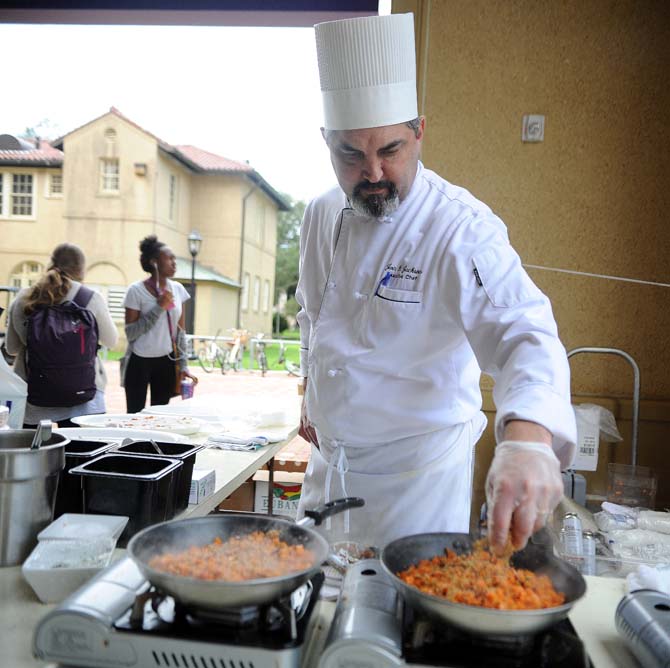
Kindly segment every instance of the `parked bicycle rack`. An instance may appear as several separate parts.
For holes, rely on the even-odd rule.
[[[580,347],[567,352],[568,359],[576,354],[585,353],[593,353],[614,354],[622,357],[628,361],[633,368],[634,374],[633,405],[632,428],[631,457],[633,466],[637,466],[637,452],[638,432],[639,410],[640,380],[640,374],[638,365],[631,355],[622,350],[613,348],[589,347]]]

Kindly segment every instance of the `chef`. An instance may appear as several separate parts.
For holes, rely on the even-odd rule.
[[[404,534],[469,531],[475,445],[485,426],[479,382],[482,371],[494,377],[496,451],[486,481],[490,537],[500,550],[510,531],[515,547],[523,547],[531,533],[540,528],[562,495],[561,467],[571,463],[577,432],[569,395],[569,367],[547,297],[533,284],[509,242],[505,226],[486,204],[423,166],[419,159],[426,121],[417,112],[413,15],[399,14],[320,23],[315,28],[324,115],[323,134],[339,186],[312,201],[306,209],[301,231],[300,276],[296,297],[300,305],[301,365],[305,388],[301,433],[313,446],[298,512],[342,496],[363,496],[367,506],[332,518],[327,531],[331,541],[350,540],[380,546]]]

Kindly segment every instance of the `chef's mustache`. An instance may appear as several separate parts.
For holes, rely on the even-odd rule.
[[[353,197],[360,197],[368,191],[385,188],[389,191],[384,197],[384,199],[389,200],[395,198],[397,195],[397,187],[392,181],[382,181],[374,183],[367,181],[362,181],[355,186],[353,192]]]

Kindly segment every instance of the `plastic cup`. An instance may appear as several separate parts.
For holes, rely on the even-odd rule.
[[[193,397],[194,389],[194,381],[190,378],[184,378],[181,382],[181,396],[183,400],[188,399]]]

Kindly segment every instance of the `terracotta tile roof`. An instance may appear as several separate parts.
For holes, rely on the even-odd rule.
[[[272,199],[276,202],[280,210],[286,211],[290,209],[287,201],[248,164],[229,159],[190,145],[172,145],[148,131],[121,113],[117,108],[112,106],[106,113],[82,125],[52,142],[41,141],[39,150],[31,151],[0,151],[0,164],[14,164],[28,162],[33,165],[63,165],[63,152],[55,147],[63,147],[65,137],[109,114],[114,115],[151,137],[157,142],[160,149],[171,155],[196,172],[206,172],[218,174],[227,173],[237,173],[248,177]],[[4,156],[8,154],[14,154],[21,156],[13,158]]]
[[[63,152],[51,146],[47,140],[39,139],[37,141],[39,145],[27,150],[0,150],[0,164],[7,165],[14,165],[27,164],[35,166],[61,166],[63,163]],[[24,140],[35,144],[35,140]]]
[[[176,151],[199,168],[206,171],[227,172],[243,172],[247,173],[255,171],[249,164],[235,161],[204,150],[191,145],[174,145]]]

